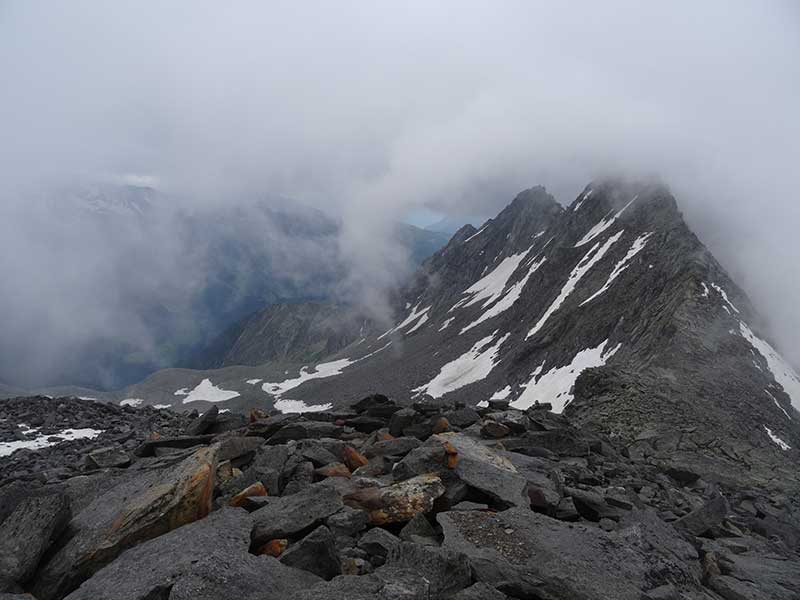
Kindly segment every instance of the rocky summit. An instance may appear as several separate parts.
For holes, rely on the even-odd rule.
[[[5,458],[0,485],[0,598],[93,600],[214,599],[518,599],[522,600],[791,599],[800,597],[800,510],[796,497],[770,488],[711,481],[689,466],[678,467],[668,461],[671,451],[654,445],[649,452],[632,452],[619,436],[612,438],[551,411],[547,403],[516,410],[505,400],[491,400],[483,408],[452,400],[399,403],[381,395],[370,395],[344,409],[304,414],[268,414],[257,410],[232,418],[214,408],[202,415],[144,408],[120,408],[77,399],[29,398],[0,402],[3,424],[26,420],[19,442],[29,443]],[[70,441],[63,432],[103,416],[105,431]],[[34,426],[48,442],[32,445]]]
[[[23,397],[0,401],[0,598],[173,600],[187,598],[317,599],[722,600],[800,599],[800,377],[774,346],[756,308],[687,226],[670,191],[663,184],[608,179],[591,183],[564,209],[540,186],[524,191],[502,212],[479,228],[466,226],[427,261],[391,302],[391,324],[352,307],[314,303],[270,307],[250,316],[204,350],[200,364],[213,370],[168,369],[123,390],[77,398]]]

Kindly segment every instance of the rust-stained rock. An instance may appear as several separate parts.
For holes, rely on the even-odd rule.
[[[136,474],[96,499],[72,519],[68,527],[76,534],[39,570],[34,591],[35,596],[41,600],[60,598],[115,558],[124,550],[139,543],[159,536],[171,530],[204,517],[210,513],[215,477],[217,446],[199,449],[178,463],[165,466],[156,462],[151,468]]]
[[[338,477],[351,478],[351,473],[345,464],[338,463],[332,463],[316,469],[315,472],[318,476],[325,477]]]
[[[352,471],[369,463],[369,461],[366,457],[351,446],[348,445],[343,448],[343,459],[348,468]]]
[[[450,430],[450,424],[446,417],[438,417],[433,420],[431,424],[432,432],[434,434],[438,434],[443,433]]]
[[[344,497],[344,503],[348,506],[361,509],[366,511],[372,524],[381,525],[398,522],[406,522],[418,514],[429,512],[432,508],[435,500],[445,492],[445,488],[439,476],[432,474],[425,474],[382,488],[369,488],[357,491]]]
[[[267,419],[269,415],[264,411],[260,409],[256,408],[252,408],[249,412],[248,419],[251,424],[264,419]]]
[[[241,506],[245,503],[245,500],[251,497],[263,496],[267,496],[268,492],[262,482],[258,481],[238,493],[230,500],[229,504],[236,507]]]
[[[288,546],[288,539],[272,539],[267,542],[258,548],[255,555],[266,555],[276,557],[280,556]]]

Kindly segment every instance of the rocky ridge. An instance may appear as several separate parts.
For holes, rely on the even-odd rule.
[[[268,414],[255,410],[246,417],[212,409],[203,415],[105,406],[76,399],[22,399],[0,402],[3,423],[31,422],[49,434],[105,416],[107,431],[96,437],[16,452],[0,460],[0,598],[77,599],[296,598],[483,599],[787,599],[800,597],[800,507],[795,496],[770,487],[707,479],[690,465],[671,462],[672,450],[645,436],[631,445],[553,413],[544,402],[519,411],[500,399],[477,408],[449,399],[401,403],[373,394],[341,410],[303,414]],[[50,476],[43,476],[44,464],[53,465]]]

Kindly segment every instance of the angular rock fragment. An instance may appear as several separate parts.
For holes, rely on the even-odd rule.
[[[385,487],[364,489],[348,494],[344,498],[345,504],[353,508],[362,509],[368,513],[370,522],[377,525],[407,521],[418,514],[429,512],[433,507],[434,500],[443,494],[445,490],[441,480],[437,475],[425,474]]]
[[[326,580],[330,580],[337,575],[341,574],[341,564],[336,549],[335,540],[329,529],[321,525],[299,541],[292,544],[279,556],[280,563],[312,573]]]
[[[119,467],[117,468],[128,467],[131,463],[131,459],[128,453],[118,446],[110,446],[94,450],[88,453],[86,457],[86,463],[89,468],[97,468],[102,469]]]
[[[682,517],[673,523],[676,528],[692,535],[699,536],[714,526],[720,524],[728,514],[729,510],[728,504],[726,500],[722,495],[717,493],[701,507]]]

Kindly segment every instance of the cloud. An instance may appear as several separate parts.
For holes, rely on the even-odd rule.
[[[448,214],[494,214],[521,189],[543,183],[565,204],[592,178],[611,172],[658,174],[672,186],[692,225],[770,319],[776,339],[796,363],[800,361],[797,265],[800,216],[794,172],[800,146],[799,10],[795,2],[717,2],[678,1],[657,6],[634,1],[557,3],[521,2],[339,2],[335,3],[239,2],[224,8],[212,2],[175,2],[146,5],[136,2],[5,2],[0,9],[0,72],[5,73],[0,115],[4,137],[0,145],[1,200],[10,208],[31,184],[115,177],[146,177],[166,192],[211,207],[264,193],[284,194],[342,217],[345,226],[341,249],[354,266],[346,285],[378,304],[382,289],[408,267],[398,249],[388,241],[391,222],[421,207]],[[29,256],[2,277],[22,288],[33,271],[45,274],[52,266],[41,256]],[[11,252],[22,230],[30,241],[29,225],[10,225],[19,211],[7,208],[4,253]],[[42,294],[70,291],[71,278],[43,277]],[[78,274],[91,290],[95,265],[90,261]]]

